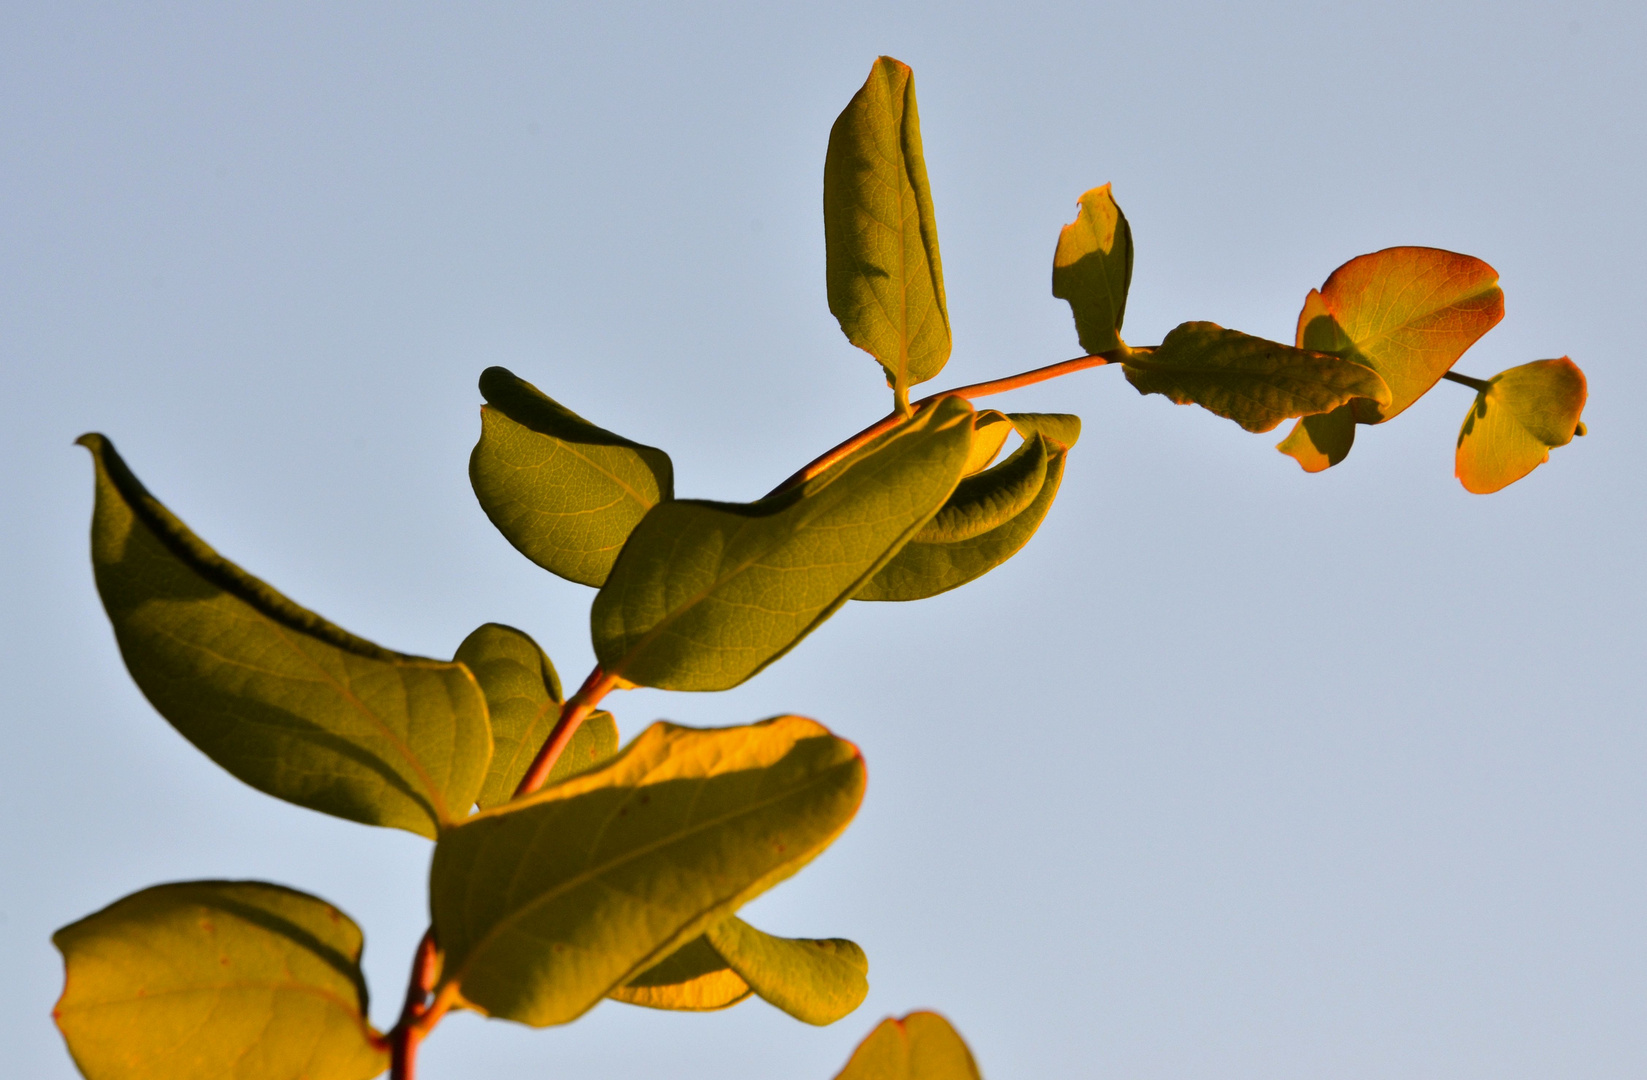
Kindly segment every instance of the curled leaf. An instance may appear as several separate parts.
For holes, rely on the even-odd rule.
[[[749,997],[753,992],[748,984],[709,942],[706,936],[701,935],[691,940],[661,961],[608,993],[609,997],[626,1003],[663,1010],[684,1011],[712,1011],[730,1007]]]
[[[1492,377],[1487,388],[1479,391],[1461,428],[1455,458],[1455,474],[1467,490],[1480,494],[1495,492],[1518,480],[1549,459],[1549,450],[1566,444],[1584,428],[1580,418],[1587,399],[1587,383],[1582,371],[1567,357],[1522,364]]]
[[[1073,313],[1080,345],[1089,355],[1113,351],[1121,346],[1120,335],[1133,265],[1133,247],[1130,226],[1114,200],[1108,183],[1082,194],[1076,220],[1061,229],[1053,263],[1052,290],[1054,297],[1068,301]]]

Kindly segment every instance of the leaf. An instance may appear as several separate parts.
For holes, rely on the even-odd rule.
[[[1587,399],[1587,383],[1582,371],[1567,357],[1537,361],[1506,370],[1490,379],[1488,388],[1479,392],[1461,428],[1456,453],[1455,474],[1467,490],[1480,494],[1492,493],[1522,478],[1548,459],[1550,449],[1565,445],[1583,431],[1580,418]]]
[[[706,936],[699,935],[660,962],[609,993],[609,997],[631,1004],[658,1009],[684,1011],[709,1011],[727,1008],[744,1000],[752,994],[750,986],[709,943]]]
[[[1319,472],[1342,461],[1348,454],[1354,442],[1355,426],[1353,403],[1348,403],[1326,413],[1311,415],[1300,418],[1286,438],[1275,448],[1294,458],[1307,473]]]
[[[945,397],[858,454],[800,486],[748,505],[679,500],[658,505],[637,528],[592,607],[591,624],[596,655],[605,671],[634,684],[677,690],[724,690],[743,682],[792,648],[860,588],[938,511],[955,487],[970,451],[973,411],[962,398]]]
[[[1376,373],[1364,365],[1322,352],[1299,349],[1223,328],[1211,322],[1186,322],[1173,330],[1156,350],[1132,350],[1123,365],[1127,378],[1141,394],[1160,393],[1179,404],[1195,403],[1254,432],[1267,432],[1287,417],[1327,412],[1358,396],[1387,401],[1390,393]]]
[[[994,410],[984,410],[976,414],[971,448],[967,461],[962,470],[962,476],[970,476],[988,467],[999,453],[1007,438],[1016,429],[1006,415]]]
[[[1081,346],[1089,356],[1114,351],[1122,346],[1120,335],[1133,266],[1133,247],[1130,226],[1114,200],[1108,184],[1089,190],[1080,197],[1077,219],[1061,229],[1053,263],[1052,296],[1066,300],[1072,309]]]
[[[484,694],[490,718],[494,750],[487,776],[477,801],[483,810],[509,800],[560,716],[563,692],[551,661],[528,635],[511,627],[489,622],[471,633],[460,646],[453,659],[469,667]],[[597,710],[584,719],[545,782],[551,784],[597,765],[614,755],[618,748],[618,732],[612,714]]]
[[[508,541],[534,563],[570,581],[600,587],[630,532],[652,506],[672,496],[672,464],[666,452],[634,442],[593,425],[502,367],[489,367],[481,375],[480,388],[488,403],[482,410],[482,434],[470,458],[470,481],[483,510]]]
[[[445,952],[442,981],[455,984],[465,1001],[491,1015],[537,1026],[567,1023],[811,860],[845,828],[861,801],[866,776],[857,749],[814,722],[796,716],[710,731],[656,723],[607,764],[505,806],[483,812],[441,836],[431,871],[431,908],[435,935]]]
[[[1012,557],[1029,541],[1049,510],[1060,483],[1067,451],[1063,445],[1033,431],[1021,447],[1003,463],[985,472],[962,480],[942,510],[873,578],[853,598],[868,601],[906,601],[926,598],[971,582]]]
[[[156,710],[205,754],[238,778],[263,792],[314,810],[369,824],[399,827],[429,837],[466,815],[482,786],[492,749],[486,707],[479,688],[463,665],[395,653],[353,635],[294,603],[212,550],[146,491],[104,436],[89,433],[78,441],[94,455],[97,499],[92,524],[92,555],[97,585],[130,674]]]
[[[1299,318],[1297,344],[1301,348],[1338,355],[1374,369],[1388,385],[1389,399],[1356,401],[1353,408],[1357,422],[1372,425],[1394,417],[1429,390],[1471,345],[1503,318],[1503,298],[1494,269],[1480,259],[1443,250],[1423,247],[1395,247],[1353,259],[1333,272],[1318,292],[1312,291]]]
[[[912,71],[908,66],[883,55],[831,129],[824,171],[824,210],[828,304],[850,342],[878,359],[900,402],[906,401],[908,388],[938,375],[950,355],[951,343],[935,218],[923,156]]]
[[[981,1075],[965,1043],[947,1020],[935,1013],[920,1011],[911,1013],[900,1019],[889,1018],[881,1022],[857,1048],[844,1069],[837,1075],[836,1080],[981,1080]]]
[[[199,881],[156,886],[134,894],[56,932],[52,939],[66,961],[65,988],[53,1014],[79,1070],[90,1080],[367,1080],[386,1069],[389,1060],[367,1020],[367,993],[359,962],[364,938],[349,917],[318,898],[275,885],[256,882]]]
[[[803,1022],[821,1026],[835,1022],[857,1008],[868,993],[868,960],[860,946],[845,939],[788,939],[767,934],[734,917],[711,928],[706,935],[709,943],[760,997]]]
[[[1082,425],[1079,417],[1072,414],[1011,413],[1008,418],[1020,435],[1026,440],[1035,434],[1041,434],[1066,448],[1073,448],[1080,436]]]

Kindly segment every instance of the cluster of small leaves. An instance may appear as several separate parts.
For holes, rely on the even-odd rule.
[[[882,57],[831,131],[824,173],[828,302],[848,340],[876,358],[893,393],[893,412],[761,499],[741,504],[677,498],[668,454],[595,425],[501,367],[482,374],[481,434],[469,464],[474,494],[502,535],[538,567],[595,590],[589,619],[596,669],[569,698],[550,659],[525,632],[495,623],[474,630],[447,661],[395,653],[333,625],[216,553],[145,489],[104,436],[83,436],[96,468],[91,550],[97,585],[131,676],[159,713],[214,762],[262,793],[353,822],[404,829],[435,841],[428,887],[431,925],[400,1022],[387,1034],[369,1025],[359,928],[325,901],[264,882],[195,881],[147,888],[57,932],[68,974],[56,1017],[80,1070],[93,1080],[364,1080],[390,1066],[407,1077],[416,1042],[451,1007],[536,1026],[570,1023],[607,998],[657,1009],[709,1011],[757,996],[806,1023],[827,1025],[857,1008],[867,993],[868,958],[851,940],[776,938],[737,918],[739,908],[816,858],[851,822],[865,791],[859,750],[812,720],[790,715],[716,730],[654,723],[621,749],[615,718],[595,706],[613,688],[724,691],[758,674],[849,601],[923,600],[978,579],[1018,553],[1046,518],[1081,430],[1076,416],[975,410],[979,387],[910,402],[910,389],[940,372],[952,347],[936,229],[909,68]],[[1381,423],[1410,406],[1502,313],[1495,273],[1477,259],[1421,248],[1398,248],[1350,261],[1308,297],[1293,347],[1201,322],[1183,323],[1154,348],[1127,347],[1120,334],[1133,267],[1132,232],[1106,186],[1088,191],[1055,248],[1052,293],[1070,303],[1085,357],[1004,381],[1019,385],[1076,367],[1118,363],[1137,390],[1200,405],[1255,432],[1301,417],[1282,448],[1312,472],[1343,459],[1357,424]],[[1526,473],[1581,428],[1584,376],[1566,359],[1528,364],[1481,383],[1458,446],[1458,473],[1471,490],[1494,490]],[[876,1028],[840,1077],[963,1080],[979,1076],[965,1045],[941,1017],[919,1012]]]

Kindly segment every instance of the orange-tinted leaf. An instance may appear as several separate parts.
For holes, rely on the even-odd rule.
[[[1306,472],[1320,472],[1344,459],[1352,447],[1355,433],[1355,422],[1352,404],[1345,404],[1327,413],[1305,416],[1296,421],[1291,432],[1276,448],[1295,459]]]
[[[1584,373],[1568,357],[1534,362],[1506,370],[1489,381],[1488,387],[1478,393],[1460,431],[1455,460],[1455,474],[1467,490],[1480,494],[1495,492],[1523,477],[1548,459],[1550,449],[1564,445],[1583,430],[1580,418],[1588,395]]]
[[[966,1044],[947,1020],[934,1012],[918,1011],[899,1019],[889,1018],[881,1022],[858,1046],[846,1066],[834,1080],[981,1080],[981,1075]]]
[[[1433,248],[1395,247],[1353,259],[1334,271],[1319,291],[1311,291],[1298,321],[1297,347],[1331,353],[1369,366],[1385,379],[1392,397],[1387,405],[1364,399],[1353,404],[1355,420],[1368,425],[1392,418],[1429,390],[1468,348],[1503,317],[1503,298],[1494,269],[1478,258]]]

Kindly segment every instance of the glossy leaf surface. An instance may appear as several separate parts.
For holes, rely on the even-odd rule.
[[[389,1062],[366,1018],[366,990],[360,967],[362,933],[348,917],[322,900],[286,888],[257,882],[204,881],[161,885],[141,891],[58,931],[52,938],[66,960],[65,990],[53,1013],[81,1073],[90,1080],[363,1080],[384,1071]]]
[[[926,598],[966,584],[1005,562],[1027,543],[1049,511],[1061,481],[1067,448],[1035,432],[1010,456],[996,467],[962,480],[948,502],[882,570],[855,594],[855,599],[870,601],[906,601]]]
[[[883,55],[831,129],[824,170],[824,211],[828,304],[848,339],[881,362],[889,383],[903,396],[911,386],[938,375],[950,356],[951,340],[935,219],[922,148],[913,77],[910,67]]]
[[[965,1043],[947,1020],[935,1012],[912,1012],[901,1019],[887,1018],[857,1047],[845,1068],[837,1075],[836,1080],[981,1080],[981,1075]]]
[[[1387,401],[1390,393],[1377,374],[1366,366],[1325,353],[1294,348],[1205,322],[1188,322],[1172,330],[1156,350],[1137,350],[1124,361],[1125,376],[1140,393],[1160,393],[1179,404],[1197,404],[1254,432],[1266,432],[1288,417],[1327,412],[1358,396]]]
[[[1478,392],[1459,434],[1455,462],[1455,474],[1467,490],[1480,494],[1491,493],[1517,481],[1548,460],[1549,450],[1567,444],[1581,428],[1581,415],[1587,399],[1587,385],[1582,371],[1567,357],[1543,360],[1511,368],[1490,379],[1488,388]]]
[[[263,792],[312,809],[368,824],[394,826],[427,836],[466,815],[481,788],[492,751],[487,712],[479,687],[463,665],[395,653],[348,633],[294,603],[213,551],[147,492],[103,436],[82,436],[96,463],[96,499],[92,529],[92,555],[97,584],[127,667],[149,701],[185,737],[230,773]]]
[[[767,934],[734,917],[717,924],[706,933],[707,940],[729,965],[760,997],[797,1019],[816,1025],[829,1025],[860,1006],[868,991],[868,960],[860,946],[845,939],[790,939]]]
[[[1503,298],[1494,269],[1478,258],[1433,248],[1397,247],[1358,257],[1335,270],[1319,291],[1312,291],[1300,316],[1296,341],[1300,348],[1331,353],[1370,367],[1383,378],[1391,394],[1387,402],[1368,397],[1352,405],[1357,422],[1371,425],[1395,417],[1431,388],[1465,351],[1503,317]]]
[[[597,587],[603,583],[630,532],[652,506],[672,496],[672,465],[668,455],[595,426],[502,367],[485,369],[479,384],[488,404],[482,408],[482,433],[470,459],[470,481],[483,510],[511,544],[539,566],[572,581]]]
[[[608,997],[631,1004],[663,1010],[690,1011],[710,1011],[727,1008],[749,997],[753,992],[747,982],[736,973],[704,935],[692,939],[663,960],[609,993]]]
[[[539,1026],[568,1022],[811,860],[845,828],[861,801],[866,774],[856,748],[803,717],[782,717],[743,727],[709,731],[656,723],[607,764],[506,806],[482,813],[442,835],[430,875],[434,931],[445,952],[443,979],[456,984],[467,1002],[491,1015]]]
[[[1069,303],[1073,313],[1080,345],[1089,355],[1113,351],[1121,345],[1120,335],[1133,265],[1133,248],[1130,226],[1114,200],[1108,184],[1087,191],[1080,198],[1076,220],[1062,227],[1055,253],[1052,278],[1052,295]]]
[[[786,652],[858,590],[937,512],[954,490],[970,452],[973,411],[963,399],[949,396],[923,409],[913,419],[853,457],[797,487],[750,505],[677,500],[659,505],[636,530],[592,608],[591,623],[596,655],[606,672],[636,684],[674,690],[725,690],[744,681]]]
[[[509,800],[560,716],[562,693],[556,670],[536,642],[519,629],[489,622],[471,633],[453,656],[473,673],[485,697],[490,717],[494,750],[485,781],[477,801],[483,810]],[[602,710],[586,716],[544,783],[552,784],[607,760],[618,750],[618,733],[614,718]]]

